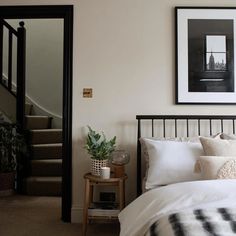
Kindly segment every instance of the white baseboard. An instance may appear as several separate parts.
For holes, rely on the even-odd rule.
[[[71,213],[71,222],[74,223],[82,223],[83,215],[83,208],[77,205],[73,205],[75,206],[72,206]]]

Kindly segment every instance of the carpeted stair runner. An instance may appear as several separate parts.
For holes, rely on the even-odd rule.
[[[30,115],[31,114],[32,106],[31,104],[26,102],[25,105],[25,113],[26,115]]]
[[[26,120],[26,129],[30,129],[28,130],[35,129],[50,129],[51,125],[51,119],[53,118],[46,116],[37,116],[27,115],[25,116]]]
[[[61,129],[41,129],[37,130],[32,129],[34,130],[30,130],[30,140],[31,144],[43,144],[58,143],[62,143],[62,133]]]
[[[55,143],[51,144],[35,144],[31,145],[32,154],[31,159],[54,159],[61,158],[62,156],[62,144],[60,143]]]
[[[61,176],[62,172],[62,159],[55,159],[49,160],[45,159],[43,160],[33,160],[31,161],[31,165],[32,175],[35,176]]]
[[[34,176],[30,176],[32,177],[28,177],[25,181],[26,187],[27,185],[27,193],[28,195],[47,196],[60,196],[61,194],[61,184],[62,178],[60,177],[56,177]]]
[[[26,113],[26,126],[29,131],[29,140],[31,148],[30,162],[31,168],[31,175],[24,179],[24,186],[26,194],[30,195],[47,196],[61,196],[62,168],[62,129],[51,129],[51,118],[47,116],[38,116],[30,115],[30,113]]]

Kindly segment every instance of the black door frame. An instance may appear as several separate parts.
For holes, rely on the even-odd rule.
[[[62,198],[61,217],[64,222],[71,222],[71,215],[72,193],[72,153],[72,77],[73,55],[72,56],[73,48],[73,5],[26,5],[22,6],[0,6],[0,17],[7,19],[32,19],[55,18],[64,18],[64,34],[63,73],[63,139],[62,162]]]

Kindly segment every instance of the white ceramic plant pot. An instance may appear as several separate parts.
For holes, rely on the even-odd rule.
[[[108,160],[101,160],[91,159],[92,163],[91,161],[91,174],[96,176],[100,176],[101,167],[105,167],[108,166]]]

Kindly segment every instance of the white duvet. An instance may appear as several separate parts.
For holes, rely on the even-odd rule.
[[[201,208],[202,209],[220,207],[236,207],[236,180],[210,180],[208,181],[200,181],[177,183],[151,190],[142,195],[130,204],[119,214],[119,219],[121,226],[120,236],[144,236],[150,225],[161,217],[178,211]]]

